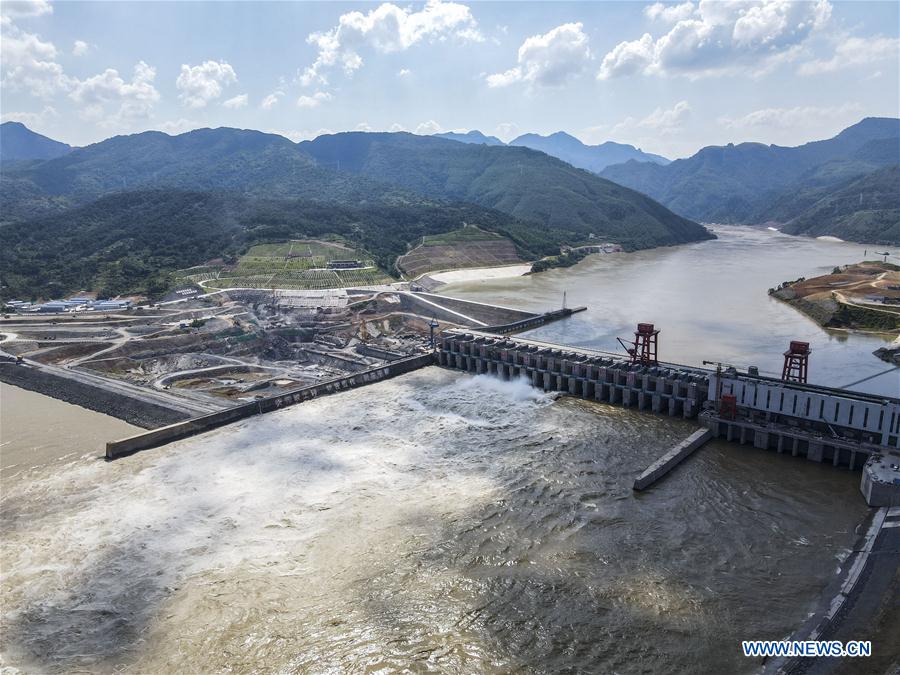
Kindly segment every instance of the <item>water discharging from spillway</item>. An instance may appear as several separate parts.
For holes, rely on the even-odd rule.
[[[2,495],[2,663],[32,672],[123,669],[132,672],[262,671],[333,672],[406,669],[463,672],[590,670],[598,672],[754,671],[738,653],[741,638],[777,638],[788,634],[807,614],[851,544],[866,508],[856,489],[859,475],[733,445],[711,444],[648,493],[632,493],[633,477],[670,445],[694,429],[689,423],[545,394],[520,383],[429,368],[394,380],[303,404],[111,464],[89,456],[22,475]]]

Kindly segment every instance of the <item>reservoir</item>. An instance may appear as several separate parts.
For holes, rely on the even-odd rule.
[[[864,260],[866,245],[790,236],[764,229],[730,226],[713,226],[718,239],[687,245],[624,254],[592,255],[576,265],[528,276],[449,284],[438,292],[450,296],[538,311],[560,308],[565,291],[568,306],[587,306],[589,310],[522,335],[534,339],[623,353],[615,337],[632,338],[637,322],[650,322],[660,329],[660,360],[689,365],[701,365],[703,360],[725,362],[741,368],[756,364],[762,374],[780,378],[784,352],[792,340],[809,341],[811,348],[809,382],[830,386],[843,386],[870,376],[877,376],[853,388],[871,393],[900,397],[900,371],[889,372],[890,365],[871,354],[891,340],[887,337],[825,330],[797,310],[767,295],[767,289],[788,280],[830,273],[834,267]],[[869,246],[868,259],[879,259]]]

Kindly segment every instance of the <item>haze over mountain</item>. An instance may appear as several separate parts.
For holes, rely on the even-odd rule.
[[[556,157],[574,166],[595,172],[600,172],[607,166],[632,160],[664,165],[670,163],[668,159],[659,155],[644,152],[634,146],[610,141],[597,145],[588,145],[576,138],[564,132],[557,132],[548,136],[543,136],[536,134],[524,134],[510,141],[509,145],[529,147]]]
[[[678,217],[643,195],[605,180],[541,152],[521,147],[466,144],[439,138],[417,136],[405,133],[373,133],[349,132],[323,136],[300,143],[300,148],[323,164],[392,183],[422,194],[473,203],[502,211],[523,220],[538,222],[557,232],[564,232],[567,240],[584,239],[590,235],[634,248],[681,243],[708,236],[694,222]]]
[[[435,137],[473,144],[521,146],[537,150],[562,160],[576,167],[597,173],[609,165],[626,162],[633,159],[665,165],[671,161],[662,156],[644,152],[631,145],[609,141],[598,145],[588,145],[576,138],[562,131],[546,136],[531,133],[521,135],[506,144],[498,138],[486,135],[479,131],[473,130],[466,133],[447,132],[432,135]]]
[[[23,123],[10,121],[0,124],[0,161],[27,160],[39,160],[50,159],[61,156],[70,152],[72,148],[68,145],[29,130]]]
[[[677,160],[665,166],[632,161],[608,167],[601,173],[604,177],[647,194],[684,216],[704,222],[751,223],[767,222],[786,223],[819,199],[825,190],[845,184],[882,168],[900,163],[900,120],[892,118],[866,118],[830,139],[808,143],[797,147],[785,147],[755,143],[705,147],[690,158]]]
[[[232,229],[213,228],[213,242],[228,241],[229,252],[256,241],[281,237],[338,234],[368,248],[385,269],[392,269],[394,259],[422,234],[445,232],[469,223],[509,236],[527,258],[555,254],[563,244],[575,245],[596,240],[616,242],[632,249],[694,241],[712,236],[703,227],[674,214],[647,197],[537,151],[525,148],[471,144],[404,133],[345,133],[296,144],[283,137],[256,131],[221,128],[198,130],[173,137],[156,131],[115,137],[52,159],[9,168],[0,175],[0,234],[8,244],[4,284],[10,290],[48,283],[49,273],[76,282],[62,270],[67,264],[107,279],[126,263],[130,272],[108,287],[122,289],[130,283],[156,289],[173,265],[201,263],[211,248],[192,244],[176,252],[179,227],[196,234],[209,219],[202,211],[214,208]],[[161,254],[131,247],[130,227],[145,242],[160,238]],[[173,204],[160,209],[169,215],[164,220],[150,214],[153,203],[161,204],[171,192]],[[106,271],[102,261],[119,265]],[[76,258],[96,262],[85,267]],[[316,218],[296,216],[315,212]]]
[[[435,137],[458,141],[465,143],[493,145],[506,145],[503,141],[494,136],[488,136],[477,130],[472,130],[465,133],[449,132],[434,134]]]

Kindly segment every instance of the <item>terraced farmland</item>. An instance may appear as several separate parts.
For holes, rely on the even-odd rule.
[[[512,242],[505,237],[470,226],[448,233],[423,237],[422,243],[410,252],[398,259],[398,267],[407,275],[414,278],[428,272],[456,269],[509,265],[523,262]]]
[[[179,274],[180,281],[200,283],[209,288],[274,288],[308,290],[389,284],[394,280],[380,270],[364,252],[336,243],[308,240],[270,244],[255,245],[233,265],[205,266],[182,270]],[[328,269],[328,262],[337,260],[360,260],[362,268],[348,269]]]

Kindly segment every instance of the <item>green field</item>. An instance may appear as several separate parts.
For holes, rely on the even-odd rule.
[[[473,226],[471,226],[449,232],[435,235],[427,235],[422,238],[421,246],[446,246],[461,243],[476,241],[501,240],[504,239],[502,236],[492,232],[485,231]]]
[[[299,240],[272,244],[261,244],[252,247],[232,265],[209,265],[181,270],[178,275],[180,281],[200,283],[209,288],[274,288],[312,290],[386,284],[394,281],[375,265],[370,256],[364,252],[341,244],[311,240]],[[364,267],[359,269],[339,270],[326,269],[330,260],[360,260]]]

